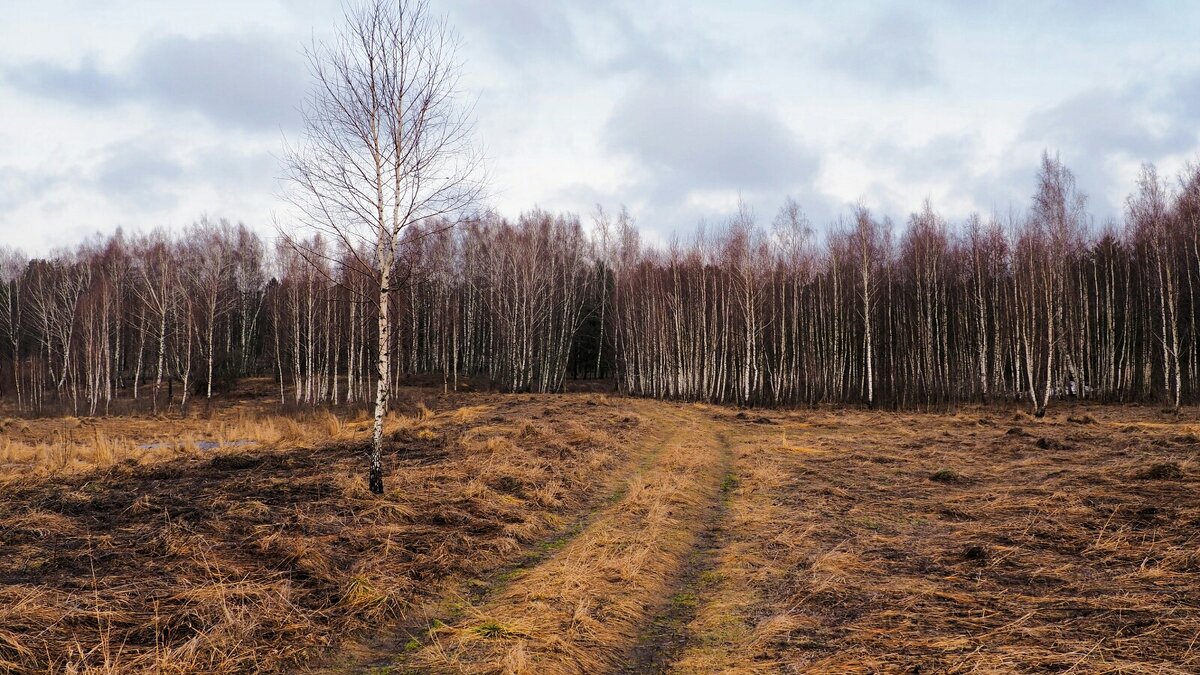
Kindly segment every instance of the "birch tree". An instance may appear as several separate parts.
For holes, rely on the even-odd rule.
[[[866,207],[860,206],[855,209],[854,228],[850,234],[851,245],[856,259],[857,279],[863,328],[863,356],[865,364],[865,402],[868,407],[874,407],[875,372],[874,363],[875,346],[874,339],[873,316],[876,310],[876,300],[878,280],[877,270],[884,252],[886,232],[872,216]]]
[[[304,107],[305,133],[301,145],[289,153],[290,198],[298,208],[299,222],[328,236],[336,246],[351,252],[371,274],[377,290],[377,377],[368,483],[372,493],[383,494],[382,446],[384,421],[391,389],[392,296],[406,280],[399,272],[399,247],[406,229],[423,220],[456,216],[475,203],[481,192],[480,157],[472,145],[472,121],[460,89],[456,38],[444,20],[432,15],[425,0],[372,0],[347,10],[342,28],[330,42],[312,46],[308,54],[314,87]]]
[[[4,338],[4,346],[8,351],[7,357],[11,359],[11,370],[18,411],[23,408],[24,400],[22,395],[20,346],[23,329],[23,317],[24,299],[22,293],[22,279],[26,262],[22,254],[15,250],[0,248],[0,333]]]

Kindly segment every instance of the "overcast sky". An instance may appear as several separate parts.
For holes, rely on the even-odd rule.
[[[1169,174],[1200,157],[1200,3],[1118,1],[869,3],[729,1],[629,2],[522,0],[430,0],[436,12],[447,14],[463,41],[464,83],[476,98],[477,136],[489,159],[492,205],[508,216],[534,206],[590,214],[595,204],[628,205],[639,226],[657,240],[727,217],[741,196],[767,224],[786,195],[794,195],[819,225],[859,200],[900,222],[927,197],[950,218],[1027,204],[1042,148],[1057,151],[1076,173],[1097,219],[1117,215],[1140,162],[1152,161]],[[0,0],[0,243],[37,253],[115,228],[181,227],[204,214],[244,221],[267,232],[282,208],[278,181],[283,142],[299,138],[298,103],[309,85],[302,47],[330,32],[342,16],[340,3],[315,0],[169,2],[128,0],[35,2]]]

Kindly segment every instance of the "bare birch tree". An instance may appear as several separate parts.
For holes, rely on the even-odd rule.
[[[321,232],[359,259],[354,269],[369,269],[377,288],[378,317],[377,378],[369,477],[370,491],[383,493],[382,449],[384,420],[391,388],[391,297],[404,280],[397,269],[399,247],[407,228],[423,220],[457,216],[478,200],[481,190],[481,157],[472,145],[472,122],[469,108],[462,105],[456,37],[443,19],[432,16],[425,0],[371,0],[347,10],[343,27],[331,42],[312,46],[308,55],[315,86],[305,106],[306,132],[302,144],[289,154],[290,199],[299,208],[301,224]]]

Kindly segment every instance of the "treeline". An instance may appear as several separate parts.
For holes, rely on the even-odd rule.
[[[1136,194],[1129,198],[1125,224],[1092,228],[1072,175],[1056,158],[1044,156],[1034,201],[1026,214],[987,219],[973,215],[955,229],[927,204],[900,229],[860,207],[818,239],[796,203],[786,204],[768,231],[756,226],[751,215],[742,211],[723,231],[663,250],[639,251],[635,232],[625,232],[617,262],[616,327],[622,389],[650,396],[748,404],[789,405],[834,402],[920,406],[993,399],[1026,399],[1039,414],[1053,397],[1079,397],[1108,401],[1161,399],[1175,406],[1198,397],[1197,331],[1200,285],[1200,171],[1193,167],[1171,188],[1149,166],[1143,169]]]
[[[354,403],[374,399],[379,290],[365,252],[341,250],[318,238],[269,244],[244,225],[204,219],[175,237],[161,231],[132,237],[119,233],[43,259],[26,260],[11,250],[0,255],[0,392],[12,396],[21,409],[38,411],[50,406],[91,414],[110,411],[115,400],[141,401],[154,410],[171,405],[183,410],[194,396],[210,397],[245,375],[269,375],[277,380],[281,401],[301,404]],[[390,334],[394,382],[414,374],[438,373],[453,387],[464,377],[484,377],[506,391],[554,391],[561,388],[580,329],[596,261],[579,219],[536,211],[511,222],[490,215],[452,228],[440,221],[408,227],[394,278],[400,292],[392,293],[394,327]]]
[[[827,402],[912,407],[1000,399],[1027,401],[1039,414],[1053,398],[1076,397],[1106,401],[1157,400],[1173,406],[1197,400],[1200,389],[1200,169],[1193,167],[1171,182],[1145,166],[1120,223],[1093,224],[1070,170],[1047,154],[1028,210],[949,224],[928,204],[900,227],[862,207],[819,234],[790,200],[768,226],[744,209],[718,230],[660,247],[643,245],[628,215],[597,214],[587,231],[576,216],[533,211],[512,222],[489,214],[455,225],[436,220],[408,227],[393,273],[392,382],[414,375],[438,375],[448,388],[479,377],[506,391],[558,391],[568,377],[613,377],[621,390],[637,395],[753,405],[797,405]],[[271,375],[283,402],[302,404],[355,403],[374,399],[379,291],[369,251],[347,249],[319,238],[270,244],[244,226],[203,220],[180,234],[116,235],[32,261],[10,250],[0,258],[0,390],[27,411],[66,407],[91,414],[110,411],[114,401],[140,401],[150,408],[185,407],[189,396],[211,396],[244,375]]]

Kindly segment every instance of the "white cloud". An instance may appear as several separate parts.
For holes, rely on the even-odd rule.
[[[899,222],[928,195],[952,217],[1027,203],[1041,149],[1060,150],[1101,218],[1116,213],[1132,166],[1143,160],[1174,167],[1200,150],[1200,56],[1191,33],[1200,10],[1171,3],[1045,3],[1024,12],[1007,3],[932,3],[897,11],[894,4],[814,5],[769,0],[638,3],[632,0],[541,2],[529,0],[431,0],[463,34],[464,85],[477,95],[478,134],[491,159],[493,203],[508,216],[535,205],[589,214],[597,201],[612,209],[625,202],[654,239],[689,230],[702,218],[719,222],[742,199],[767,223],[786,194],[796,195],[818,226],[859,200]],[[184,3],[64,0],[51,9],[28,2],[7,10],[0,36],[0,242],[42,249],[98,229],[184,225],[205,212],[271,229],[283,136],[295,136],[295,108],[308,82],[301,49],[329,32],[341,15],[335,0]]]

